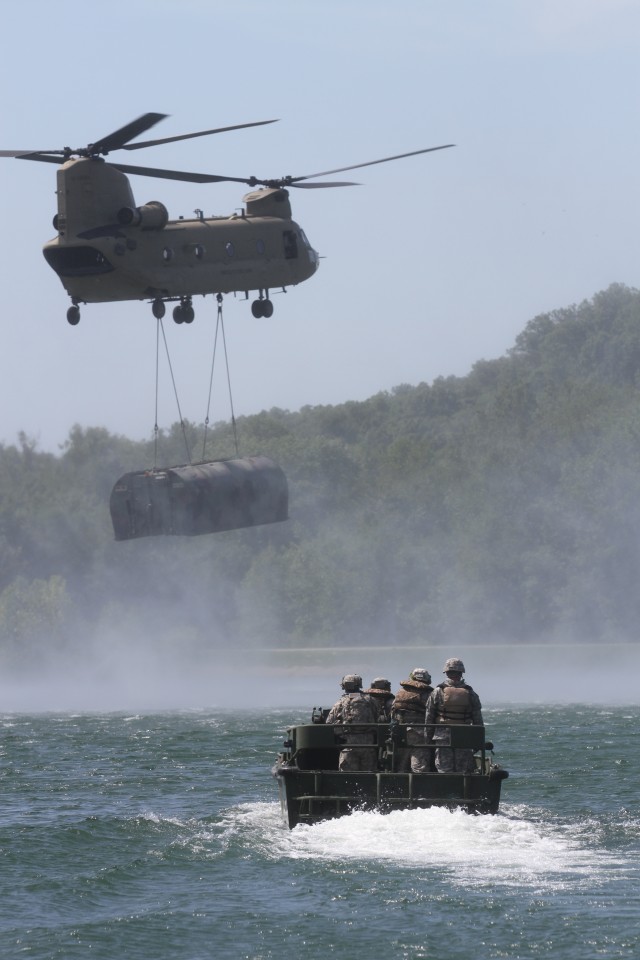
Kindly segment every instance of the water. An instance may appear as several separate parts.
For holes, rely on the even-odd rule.
[[[453,960],[635,958],[640,955],[640,755],[637,708],[526,706],[484,708],[497,760],[510,770],[499,816],[474,817],[444,810],[400,811],[384,816],[369,812],[290,831],[283,825],[270,768],[289,723],[307,721],[306,709],[258,712],[192,711],[146,714],[11,714],[0,717],[0,956],[5,959],[169,960],[357,957]]]

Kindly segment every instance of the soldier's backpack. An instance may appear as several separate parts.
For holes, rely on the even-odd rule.
[[[358,692],[346,694],[347,698],[344,709],[344,722],[349,723],[368,723],[377,721],[377,712],[373,704],[369,698]]]

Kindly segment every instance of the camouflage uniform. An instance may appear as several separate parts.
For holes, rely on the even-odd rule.
[[[372,700],[378,711],[378,723],[388,723],[391,719],[391,709],[395,699],[391,691],[390,681],[383,678],[377,678],[372,681],[370,688],[364,691],[364,694],[369,696]]]
[[[407,725],[406,734],[407,747],[399,749],[396,770],[402,772],[427,773],[431,768],[431,750],[425,746],[425,732],[424,727],[427,701],[433,689],[426,680],[414,679],[415,675],[431,678],[428,672],[422,668],[417,668],[411,672],[410,678],[400,684],[401,688],[396,694],[391,713],[393,720]],[[411,724],[419,725],[414,728]]]
[[[459,680],[448,678],[435,688],[428,701],[426,713],[427,724],[464,724],[483,725],[480,699],[472,687],[462,681],[461,676]],[[468,774],[474,773],[476,769],[473,750],[467,749],[438,747],[435,752],[436,769],[441,773],[455,772]],[[450,743],[450,731],[448,727],[439,730],[437,727],[432,733],[433,742],[444,744]],[[461,661],[451,659],[445,665],[453,663],[458,664],[464,669]]]
[[[378,723],[378,711],[372,700],[360,690],[362,680],[354,675],[348,675],[342,680],[346,691],[331,709],[326,719],[326,724]],[[359,747],[353,750],[346,746],[340,751],[338,766],[339,771],[373,771],[377,769],[377,750]],[[343,733],[343,741],[347,744],[373,744],[377,741],[374,731],[361,730]],[[353,684],[349,679],[350,676],[360,681],[356,688],[349,689]]]

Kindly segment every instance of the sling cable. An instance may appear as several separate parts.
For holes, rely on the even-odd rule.
[[[110,510],[116,540],[126,540],[159,535],[194,536],[278,522],[288,519],[288,485],[283,471],[269,458],[259,455],[240,458],[222,310],[222,295],[218,294],[217,319],[214,338],[207,408],[204,424],[202,460],[193,463],[187,435],[187,426],[182,414],[162,319],[157,317],[154,441],[154,468],[127,473],[117,481],[111,493]],[[188,463],[169,467],[158,467],[158,409],[160,337],[164,342]],[[223,344],[236,457],[231,459],[205,460],[207,438],[216,355],[219,335]]]

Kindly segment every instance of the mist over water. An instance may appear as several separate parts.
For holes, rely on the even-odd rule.
[[[300,707],[305,718],[313,706],[330,706],[340,697],[340,677],[349,672],[361,673],[366,687],[375,676],[389,677],[394,690],[416,665],[429,668],[435,685],[441,680],[444,660],[454,655],[463,658],[467,670],[465,678],[479,694],[484,705],[511,703],[551,703],[636,704],[639,699],[637,677],[640,673],[640,648],[630,644],[605,644],[474,645],[452,642],[450,647],[419,646],[386,648],[360,647],[309,649],[205,649],[187,642],[168,644],[154,636],[114,634],[79,641],[71,653],[59,653],[46,664],[15,675],[5,673],[0,680],[0,707],[10,711],[98,711],[291,706]]]

